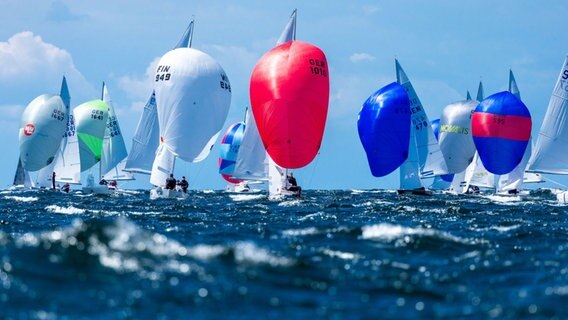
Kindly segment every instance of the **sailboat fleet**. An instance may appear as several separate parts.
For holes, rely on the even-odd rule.
[[[134,179],[133,173],[149,175],[151,185],[150,198],[187,198],[186,190],[166,182],[173,176],[176,160],[195,164],[207,158],[221,131],[229,112],[232,91],[229,78],[219,63],[205,52],[192,47],[194,21],[191,22],[179,42],[161,57],[154,75],[154,86],[140,119],[128,154],[107,85],[103,84],[101,98],[87,102],[71,109],[69,90],[64,76],[59,95],[40,95],[28,104],[23,114],[19,133],[20,151],[14,184],[26,188],[55,188],[56,184],[83,185],[82,193],[112,194],[119,189],[112,182]],[[510,70],[508,90],[485,97],[481,81],[475,101],[467,91],[467,99],[448,104],[438,119],[431,121],[400,61],[395,60],[395,81],[377,90],[363,103],[357,123],[358,133],[373,176],[381,178],[399,169],[400,183],[398,194],[431,195],[435,189],[456,194],[476,193],[485,188],[504,195],[518,195],[524,183],[543,182],[541,174],[568,174],[568,161],[564,154],[568,146],[568,89],[568,57],[558,77],[542,126],[534,146],[531,139],[532,121],[530,112],[523,102],[514,75]],[[266,183],[270,200],[301,195],[301,188],[296,184],[291,172],[310,164],[318,154],[326,124],[330,87],[328,62],[323,51],[312,44],[296,40],[296,10],[294,10],[275,46],[260,58],[253,69],[250,81],[250,109],[245,110],[245,119],[230,126],[220,141],[219,173],[228,183],[227,192],[251,192],[250,185]],[[557,195],[559,203],[568,203],[568,190]],[[37,172],[37,180],[33,179],[29,172]],[[88,177],[82,182],[82,174]]]

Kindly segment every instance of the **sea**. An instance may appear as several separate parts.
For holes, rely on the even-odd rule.
[[[403,195],[387,190],[306,190],[302,198],[270,202],[265,193],[233,194],[214,190],[192,191],[186,200],[165,199],[149,200],[149,191],[135,190],[109,196],[43,191],[4,190],[0,192],[0,319],[417,319],[489,319],[493,318],[568,319],[568,208],[556,203],[555,190],[539,189],[522,196],[462,195],[437,194],[432,196]]]

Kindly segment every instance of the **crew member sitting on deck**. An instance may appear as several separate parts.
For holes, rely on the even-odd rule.
[[[69,183],[65,183],[61,189],[64,192],[68,193],[70,191],[70,187]]]
[[[166,179],[166,182],[165,189],[168,189],[175,190],[176,186],[176,180],[173,175],[174,174],[170,174],[169,178]]]
[[[102,178],[99,183],[99,185],[107,185],[108,184],[106,180],[103,178]]]
[[[296,179],[293,177],[293,173],[289,173],[287,177],[287,179],[289,186],[287,189],[287,190],[295,192],[298,196],[301,196],[301,187],[298,186],[297,183]]]
[[[188,181],[187,181],[185,176],[183,176],[181,181],[180,181],[178,185],[179,185],[184,193],[187,193],[188,185]]]

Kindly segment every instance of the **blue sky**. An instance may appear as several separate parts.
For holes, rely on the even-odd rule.
[[[416,1],[205,1],[176,0],[154,1],[59,1],[3,0],[0,6],[0,90],[2,94],[0,126],[4,154],[0,159],[0,186],[11,184],[18,156],[18,130],[21,113],[26,105],[41,93],[58,93],[62,75],[67,75],[73,106],[100,96],[101,81],[107,82],[128,147],[143,106],[151,92],[153,69],[158,59],[176,44],[191,19],[195,17],[193,47],[206,52],[220,62],[231,81],[232,91],[231,111],[222,132],[231,124],[242,119],[248,100],[250,74],[257,60],[274,45],[293,9],[298,8],[297,39],[317,45],[326,53],[330,69],[331,93],[327,126],[320,154],[313,163],[295,173],[304,188],[397,188],[398,172],[383,178],[372,178],[356,130],[357,115],[363,102],[377,89],[395,80],[394,57],[398,59],[412,82],[431,120],[439,117],[443,106],[465,97],[466,89],[474,93],[481,79],[487,95],[507,89],[509,67],[513,69],[523,100],[533,115],[533,137],[537,134],[555,82],[568,49],[565,22],[568,10],[564,1]],[[217,173],[217,145],[205,161],[195,164],[176,163],[176,174],[189,176],[191,189],[224,189],[224,182]],[[138,176],[138,180],[129,187],[149,188],[147,176]],[[567,185],[568,178],[551,177]]]

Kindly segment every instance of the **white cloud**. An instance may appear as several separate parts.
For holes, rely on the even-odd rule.
[[[371,15],[373,15],[379,12],[380,11],[380,7],[375,5],[367,5],[363,7],[363,13],[368,16]]]
[[[135,100],[142,100],[147,98],[151,93],[153,89],[153,82],[152,80],[159,61],[161,57],[156,57],[147,67],[143,75],[126,75],[118,78],[118,84],[120,89],[124,91],[129,98]]]
[[[357,63],[365,61],[372,61],[376,59],[373,55],[366,53],[354,53],[349,58],[351,62],[356,63]]]
[[[14,88],[27,88],[28,92],[49,93],[58,93],[62,75],[66,75],[73,97],[90,95],[94,91],[92,87],[77,69],[69,52],[45,41],[40,36],[28,31],[24,31],[14,35],[5,42],[0,42],[0,85],[4,92],[10,92]]]

